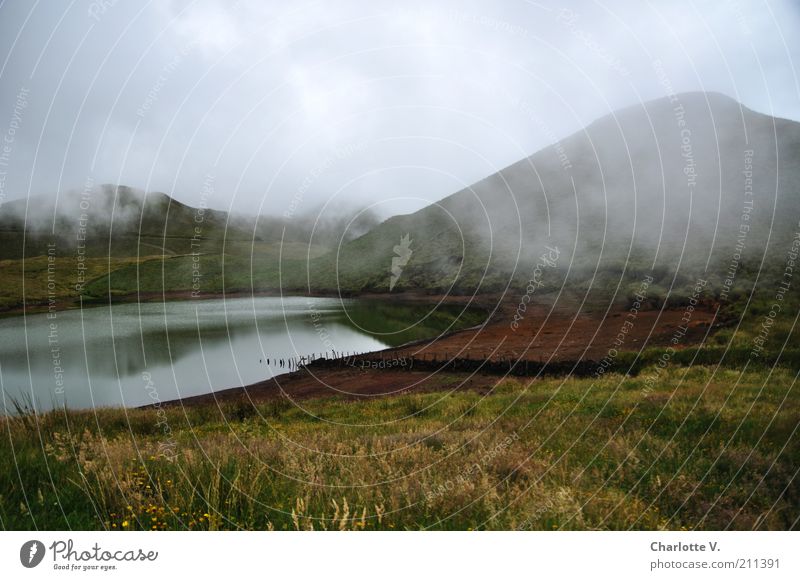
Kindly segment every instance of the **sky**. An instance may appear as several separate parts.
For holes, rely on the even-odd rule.
[[[617,2],[441,1],[163,1],[154,2],[5,0],[0,11],[0,202],[85,188],[92,184],[119,183],[149,191],[162,191],[187,204],[288,217],[324,208],[367,207],[384,216],[413,211],[440,199],[576,131],[615,109],[666,95],[668,91],[721,91],[757,111],[800,121],[800,91],[796,63],[800,63],[800,2],[790,1],[625,1]]]

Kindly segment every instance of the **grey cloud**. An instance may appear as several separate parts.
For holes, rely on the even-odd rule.
[[[794,2],[613,3],[447,2],[219,2],[210,1],[153,3],[144,8],[119,2],[40,3],[36,8],[20,0],[0,6],[0,49],[5,62],[0,74],[0,135],[6,135],[20,88],[29,90],[29,101],[15,133],[3,181],[5,200],[81,188],[89,176],[97,183],[121,183],[150,191],[165,191],[187,204],[197,204],[205,176],[215,174],[214,207],[282,216],[293,203],[301,214],[329,202],[375,207],[382,215],[415,210],[526,156],[616,108],[665,95],[664,74],[675,91],[704,90],[724,92],[757,111],[800,120],[800,95],[794,63],[800,54],[795,42],[799,12]]]

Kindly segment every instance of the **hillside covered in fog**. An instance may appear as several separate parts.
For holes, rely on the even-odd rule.
[[[380,223],[372,213],[339,208],[286,220],[278,217],[231,215],[227,212],[186,206],[164,194],[107,186],[63,195],[58,206],[37,199],[6,204],[0,214],[4,259],[45,255],[46,244],[56,240],[61,261],[73,260],[82,231],[87,255],[99,260],[83,289],[87,296],[199,291],[207,293],[265,291],[296,293],[422,292],[466,294],[525,290],[534,279],[537,294],[568,293],[580,297],[589,291],[625,300],[646,274],[654,277],[654,294],[682,296],[699,277],[708,281],[712,296],[746,294],[761,270],[774,273],[781,269],[798,227],[800,205],[800,124],[754,112],[725,96],[713,93],[686,93],[625,108],[500,171],[413,214],[396,216]],[[110,255],[122,261],[100,261]]]
[[[765,266],[784,262],[800,217],[800,124],[754,112],[722,94],[687,93],[632,106],[597,120],[582,130],[414,214],[394,217],[359,239],[344,245],[335,265],[323,256],[312,266],[312,287],[333,285],[337,266],[341,285],[387,291],[393,247],[408,234],[412,254],[398,282],[397,288],[447,290],[450,286],[463,293],[499,290],[527,285],[543,255],[559,255],[555,267],[547,265],[545,291],[558,290],[565,281],[568,288],[610,288],[620,280],[622,291],[645,272],[653,271],[660,286],[677,288],[700,277],[716,280],[718,292],[731,270],[737,287],[744,287],[763,261]]]

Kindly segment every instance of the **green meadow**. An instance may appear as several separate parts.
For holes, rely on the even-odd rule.
[[[441,392],[398,396],[360,402],[332,398],[303,401],[296,405],[282,398],[262,403],[140,409],[59,410],[39,415],[28,412],[1,419],[0,458],[0,525],[6,529],[108,529],[115,530],[290,529],[403,530],[432,529],[796,529],[800,490],[797,471],[799,407],[794,391],[796,372],[780,367],[743,372],[715,366],[645,368],[635,377],[612,373],[599,379],[500,380],[487,395],[459,388],[461,376],[452,374],[439,377]],[[649,375],[659,373],[654,387]]]

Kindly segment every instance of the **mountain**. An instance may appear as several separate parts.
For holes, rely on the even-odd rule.
[[[149,255],[182,255],[196,251],[207,254],[250,252],[252,244],[285,242],[331,248],[337,244],[343,232],[347,232],[346,241],[366,231],[379,222],[371,212],[358,212],[358,220],[346,211],[316,219],[316,214],[297,215],[291,222],[271,216],[245,216],[207,208],[188,206],[164,193],[140,191],[126,186],[106,184],[81,191],[67,191],[58,196],[39,196],[9,202],[0,207],[0,259],[18,259],[24,257],[46,255],[48,243],[56,243],[60,254],[74,253],[78,245],[91,257],[129,257]]]
[[[274,288],[278,286],[278,259],[301,259],[320,256],[336,247],[342,237],[349,240],[378,223],[373,214],[340,207],[322,216],[299,214],[289,221],[267,216],[245,216],[207,208],[188,206],[163,193],[145,192],[121,185],[90,186],[83,191],[65,191],[56,196],[37,196],[7,203],[0,207],[0,310],[18,309],[24,302],[30,307],[75,303],[81,298],[103,300],[112,295],[206,292],[216,294],[226,289],[245,290],[253,287],[251,271],[266,269],[266,277],[259,278],[258,287]]]
[[[0,259],[17,259],[23,257],[31,257],[47,254],[47,244],[55,243],[60,255],[74,254],[78,246],[90,257],[187,254],[192,250],[192,239],[205,251],[221,251],[223,237],[232,240],[249,240],[253,234],[240,223],[231,224],[226,212],[187,206],[163,193],[146,193],[124,186],[103,185],[80,191],[67,191],[57,198],[40,196],[9,202],[0,211]]]
[[[599,119],[570,136],[413,214],[396,216],[377,225],[372,215],[347,231],[367,231],[361,236],[339,240],[350,219],[330,219],[321,229],[314,219],[294,219],[289,224],[278,218],[233,216],[210,210],[204,212],[202,257],[187,255],[197,210],[160,194],[143,194],[121,187],[108,190],[99,214],[110,215],[109,201],[116,200],[112,229],[98,217],[99,232],[92,235],[97,256],[112,255],[166,255],[162,258],[99,267],[84,289],[92,296],[191,291],[199,284],[202,292],[273,291],[300,293],[416,292],[470,294],[506,291],[520,299],[525,294],[602,298],[629,301],[646,278],[651,280],[648,292],[656,304],[666,296],[685,300],[701,278],[709,295],[734,300],[748,293],[755,283],[771,285],[784,273],[800,221],[800,123],[756,113],[721,93],[686,93],[630,106]],[[3,244],[3,256],[21,256],[19,211],[8,212],[8,203],[0,214],[0,236],[11,236],[17,245]],[[46,210],[44,225],[28,222],[25,256],[30,256],[52,229],[52,211]],[[75,215],[65,215],[56,232],[75,242]]]
[[[714,93],[685,93],[625,108],[601,118],[580,131],[416,213],[391,218],[362,237],[343,245],[335,261],[326,255],[308,265],[312,288],[388,292],[397,245],[408,235],[410,255],[394,285],[395,290],[452,291],[466,293],[525,288],[532,278],[541,292],[600,290],[610,292],[620,283],[623,295],[648,273],[653,274],[660,289],[690,286],[698,276],[712,280],[718,292],[732,268],[736,287],[748,285],[762,261],[775,269],[784,263],[800,218],[800,124],[751,111],[727,96]],[[542,263],[542,256],[557,256],[556,265]]]

